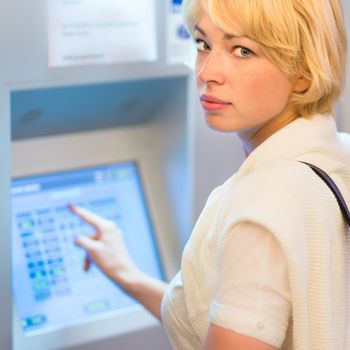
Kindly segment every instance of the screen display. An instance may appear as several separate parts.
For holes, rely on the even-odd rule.
[[[74,244],[77,235],[93,235],[94,229],[69,211],[68,205],[73,204],[84,207],[103,217],[113,221],[121,228],[130,254],[141,270],[157,278],[162,279],[162,271],[156,246],[154,234],[144,195],[137,165],[134,161],[111,165],[19,179],[14,179],[12,183],[13,283],[15,300],[24,332],[28,334],[76,324],[95,316],[123,310],[134,306],[136,302],[126,295],[93,265],[88,272],[83,271],[84,252]]]

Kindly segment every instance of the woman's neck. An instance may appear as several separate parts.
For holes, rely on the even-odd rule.
[[[278,116],[273,118],[266,123],[258,126],[254,128],[242,131],[238,131],[238,135],[242,142],[245,154],[247,156],[272,135],[279,130],[293,121],[297,118],[293,113],[289,113],[282,116]]]

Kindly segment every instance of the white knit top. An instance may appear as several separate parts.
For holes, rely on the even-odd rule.
[[[347,202],[350,203],[350,135],[336,133],[335,123],[332,117],[317,115],[310,119],[297,119],[274,134],[250,154],[236,174],[212,193],[195,227],[184,252],[181,269],[184,300],[183,306],[187,313],[188,322],[192,327],[189,333],[198,340],[198,344],[204,344],[208,329],[215,290],[215,280],[220,271],[218,251],[220,252],[227,236],[236,227],[246,222],[261,226],[273,235],[279,245],[286,263],[291,294],[292,316],[287,335],[281,350],[350,350],[350,231],[346,227],[336,200],[326,185],[305,165],[298,162],[300,160],[314,164],[328,173],[337,184]]]

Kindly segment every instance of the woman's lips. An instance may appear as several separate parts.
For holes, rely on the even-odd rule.
[[[200,98],[202,106],[205,110],[209,112],[213,112],[220,111],[228,107],[231,103],[221,100],[213,96],[207,95],[202,95]]]

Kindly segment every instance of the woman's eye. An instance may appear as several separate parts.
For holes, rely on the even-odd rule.
[[[195,41],[197,50],[200,51],[208,51],[210,50],[210,46],[204,41],[200,39],[196,39]]]
[[[250,49],[240,46],[236,46],[234,49],[234,54],[235,52],[236,56],[243,58],[247,58],[252,56],[253,54],[253,53]]]

